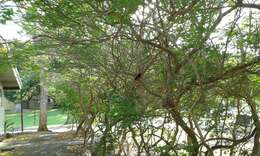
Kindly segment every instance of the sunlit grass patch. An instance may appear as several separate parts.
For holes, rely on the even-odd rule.
[[[47,115],[48,119],[47,120],[48,125],[56,125],[63,124],[66,122],[67,116],[68,115],[64,114],[61,110],[55,109],[51,109],[53,110],[49,110]],[[35,110],[26,110],[23,115],[24,128],[35,126],[38,126],[39,118],[39,110],[33,111]],[[12,113],[8,112],[10,113],[6,113],[5,117],[6,119],[9,123],[13,123],[12,126],[15,129],[19,129],[21,126],[21,116],[20,112],[18,113]]]

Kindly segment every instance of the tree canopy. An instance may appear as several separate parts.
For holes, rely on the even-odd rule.
[[[22,68],[36,70],[44,68],[47,74],[50,94],[56,97],[57,101],[72,117],[79,124],[78,132],[83,131],[87,140],[93,142],[92,152],[98,155],[110,155],[114,153],[125,155],[131,150],[135,155],[176,155],[187,154],[194,156],[203,154],[212,155],[217,152],[229,152],[231,156],[238,152],[242,155],[260,155],[260,123],[259,119],[260,85],[259,71],[260,67],[260,11],[260,4],[253,2],[226,0],[215,1],[183,0],[79,0],[75,1],[63,0],[19,0],[14,1],[23,15],[23,27],[31,36],[31,40],[24,43],[13,43],[12,48],[15,63]],[[10,12],[6,14],[3,18],[8,19]],[[99,142],[93,143],[96,138]]]

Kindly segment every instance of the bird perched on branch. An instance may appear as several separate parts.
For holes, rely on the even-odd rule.
[[[139,81],[141,78],[142,77],[142,73],[138,73],[135,77],[134,79],[135,81]]]

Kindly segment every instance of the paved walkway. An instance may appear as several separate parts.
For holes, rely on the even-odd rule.
[[[69,125],[52,125],[48,126],[48,129],[53,132],[67,132],[73,130],[77,129],[76,128],[74,124],[74,126],[71,124],[67,124]],[[24,132],[37,132],[38,127],[36,126],[32,127],[29,127],[24,129]],[[18,132],[20,132],[19,130]]]
[[[83,143],[83,140],[74,136],[74,132],[26,132],[23,134],[15,134],[15,136],[8,139],[3,140],[0,144],[0,152],[1,150],[0,156],[4,156],[8,155],[13,156],[81,156],[83,152],[82,152],[81,148]]]

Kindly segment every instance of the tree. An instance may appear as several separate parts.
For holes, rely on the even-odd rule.
[[[11,49],[16,51],[17,52],[12,60],[14,64],[16,64],[20,69],[21,74],[23,82],[24,82],[24,86],[21,91],[22,101],[24,103],[29,103],[31,99],[35,96],[39,96],[40,111],[39,116],[39,120],[38,131],[48,131],[47,124],[47,116],[48,108],[47,110],[48,102],[48,88],[47,77],[48,67],[47,63],[48,61],[48,57],[41,55],[39,49],[40,45],[34,44],[30,44],[24,45],[26,44],[22,43],[16,41],[11,44]]]
[[[96,119],[102,135],[101,140],[105,146],[108,139],[111,143],[111,151],[115,150],[115,142],[119,142],[120,137],[130,134],[135,145],[141,147],[137,149],[137,155],[142,153],[157,152],[158,143],[146,141],[143,136],[149,132],[148,127],[152,130],[153,124],[139,124],[138,120],[121,129],[122,123],[119,114],[125,110],[112,104],[120,103],[123,107],[128,99],[132,99],[128,107],[150,112],[160,112],[156,118],[152,113],[142,118],[144,122],[155,120],[168,114],[167,118],[173,122],[175,133],[172,138],[167,138],[164,132],[159,138],[154,131],[150,132],[152,136],[165,144],[161,149],[177,153],[183,149],[190,155],[194,156],[204,153],[210,155],[216,150],[228,150],[232,153],[239,152],[234,149],[239,146],[241,152],[245,146],[241,145],[255,136],[254,148],[243,150],[244,153],[250,151],[252,155],[258,153],[259,140],[258,129],[258,119],[256,99],[259,95],[258,91],[254,92],[254,85],[260,86],[251,77],[258,77],[259,57],[259,29],[257,19],[259,15],[259,5],[233,1],[161,1],[157,0],[153,1],[148,0],[142,1],[84,1],[80,2],[62,1],[19,1],[18,5],[27,9],[25,27],[33,31],[34,38],[38,39],[36,44],[41,44],[44,55],[50,55],[57,59],[55,64],[68,71],[71,78],[75,71],[84,71],[84,79],[96,79],[96,97],[104,109],[98,109]],[[252,114],[253,125],[239,125],[238,121],[241,116],[248,113]],[[176,135],[182,133],[176,127],[181,128],[187,136],[187,140],[176,140]],[[111,89],[121,101],[111,102],[112,95],[107,96],[99,93],[110,93]],[[105,149],[103,155],[108,154],[108,148],[101,146]],[[233,117],[228,117],[231,109]],[[116,118],[110,115],[111,111],[115,114]],[[51,52],[45,49],[56,48]],[[243,10],[247,15],[242,16]],[[241,111],[242,107],[249,108]],[[162,129],[172,130],[166,127]],[[246,8],[250,10],[247,14]]]
[[[47,120],[48,104],[48,91],[46,81],[45,74],[42,68],[40,75],[40,107],[39,120],[38,131],[48,131],[47,124]]]

